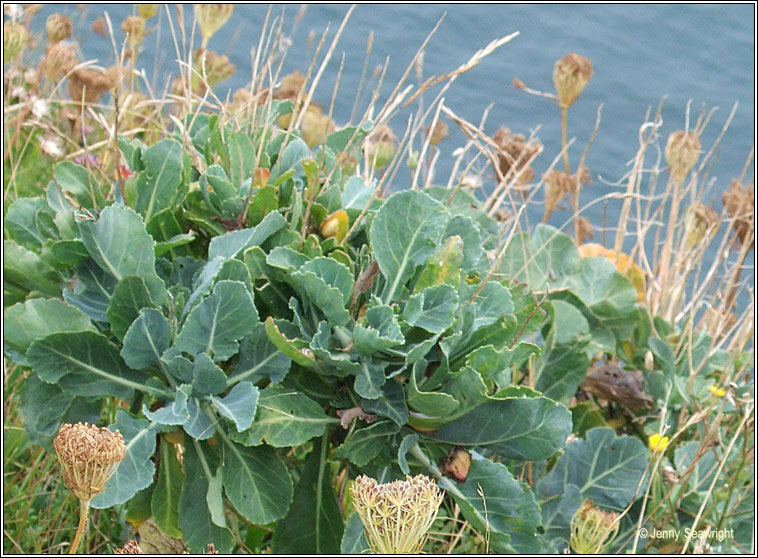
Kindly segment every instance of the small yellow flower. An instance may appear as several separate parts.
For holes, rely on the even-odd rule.
[[[715,396],[720,398],[725,396],[726,392],[724,389],[719,387],[715,385],[710,385],[709,387],[708,385],[708,390]]]
[[[570,544],[571,549],[578,554],[596,554],[603,553],[612,543],[619,531],[618,513],[602,510],[594,506],[590,500],[586,499],[575,513],[570,522],[571,531]]]
[[[664,452],[669,442],[669,437],[657,433],[649,436],[649,445],[652,451],[658,453]]]

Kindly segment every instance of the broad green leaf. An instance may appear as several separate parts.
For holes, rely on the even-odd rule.
[[[243,339],[240,344],[239,359],[227,381],[229,386],[244,380],[254,383],[266,377],[272,383],[277,383],[282,381],[290,369],[291,361],[289,357],[278,349],[268,338],[263,324],[257,323],[251,334]]]
[[[5,231],[19,244],[31,249],[39,249],[50,238],[58,238],[58,232],[53,220],[55,216],[44,197],[38,196],[33,198],[18,198],[8,208],[4,220]]]
[[[415,411],[424,415],[423,419],[441,417],[445,423],[448,419],[459,406],[459,402],[450,394],[438,391],[421,391],[417,384],[417,377],[424,373],[427,365],[426,360],[419,360],[416,365],[408,383],[406,389],[408,406]],[[411,419],[411,424],[415,427],[420,424]]]
[[[183,535],[183,539],[191,551],[198,554],[204,552],[208,543],[213,543],[218,553],[229,553],[236,543],[230,529],[219,527],[213,523],[206,499],[209,487],[211,471],[215,471],[220,461],[208,446],[191,440],[185,446],[184,463],[185,475],[179,502],[179,515],[178,522]]]
[[[159,311],[152,308],[143,308],[124,336],[123,345],[120,353],[127,365],[131,368],[139,370],[144,370],[161,367],[161,356],[171,343],[171,324]]]
[[[389,418],[399,426],[401,426],[407,423],[409,414],[404,391],[401,385],[397,381],[390,379],[382,387],[382,395],[376,399],[361,399],[361,405],[366,412],[372,413]]]
[[[119,281],[112,293],[106,314],[111,327],[111,332],[119,339],[123,341],[124,336],[131,325],[138,316],[141,309],[146,308],[155,308],[143,278],[138,276],[126,276]]]
[[[543,526],[546,538],[552,541],[557,548],[568,548],[571,534],[570,523],[573,516],[583,503],[584,499],[581,494],[578,487],[572,484],[567,484],[563,494],[553,496],[541,502],[541,509],[543,521]]]
[[[332,325],[346,325],[350,319],[346,306],[351,296],[353,284],[352,274],[347,267],[331,258],[319,257],[304,264],[296,271],[292,272],[289,276],[289,281],[300,293],[302,298],[308,299],[321,310]]]
[[[344,530],[340,546],[340,554],[365,554],[369,552],[369,547],[362,522],[357,513],[352,513],[347,520]]]
[[[165,139],[142,151],[141,159],[145,166],[145,170],[140,174],[137,180],[137,198],[135,206],[136,211],[143,215],[145,222],[149,222],[154,215],[181,202],[186,192],[186,187],[183,183],[182,173],[183,169],[181,144],[172,139]]]
[[[184,431],[190,436],[196,440],[204,440],[209,438],[215,434],[215,427],[213,422],[209,416],[204,412],[198,400],[194,398],[190,398],[187,402],[187,410],[189,417],[183,425]]]
[[[126,456],[106,486],[105,490],[90,501],[90,506],[97,509],[103,509],[126,502],[132,498],[136,493],[152,484],[155,471],[155,466],[151,459],[155,451],[156,441],[156,424],[152,424],[144,419],[136,419],[124,410],[118,410],[116,414],[116,422],[109,428],[120,432],[126,445]]]
[[[444,284],[427,287],[421,292],[410,297],[403,311],[403,320],[410,325],[421,328],[431,333],[442,333],[453,325],[459,304],[458,295],[454,287]]]
[[[584,498],[589,498],[597,505],[621,511],[636,497],[641,497],[646,489],[642,480],[648,461],[647,451],[639,439],[626,436],[617,436],[611,428],[595,428],[588,431],[585,439],[579,439],[567,445],[562,455],[552,470],[538,482],[537,489],[542,499],[565,493],[568,484],[576,486]]]
[[[368,355],[404,344],[405,340],[396,318],[393,308],[389,306],[380,305],[369,308],[366,312],[366,321],[365,325],[357,323],[353,331],[354,350],[359,354]]]
[[[25,354],[29,346],[33,341],[52,333],[84,331],[94,331],[94,327],[91,323],[89,318],[76,308],[56,299],[32,299],[22,303],[16,304],[7,309],[4,316],[4,342],[9,346],[20,353]]]
[[[398,448],[398,464],[402,472],[406,475],[410,473],[410,468],[407,462],[407,452],[418,444],[419,438],[418,434],[408,434],[402,440]]]
[[[384,447],[389,444],[389,438],[394,435],[399,431],[399,427],[391,421],[383,420],[363,428],[355,430],[352,435],[335,450],[335,456],[342,459],[346,459],[359,467],[365,466],[373,459],[380,454]]]
[[[473,330],[492,324],[505,315],[513,313],[514,307],[510,291],[508,288],[495,281],[488,281],[473,301],[476,309],[476,314],[473,326]],[[479,289],[479,285],[473,284],[462,290],[461,298],[467,301]]]
[[[23,380],[20,391],[20,411],[24,421],[24,426],[31,440],[41,445],[51,452],[53,451],[52,441],[59,429],[61,423],[66,422],[72,423],[81,422],[95,423],[99,420],[103,403],[100,398],[84,399],[63,391],[55,384],[49,384],[41,380],[33,373]]]
[[[224,361],[237,353],[240,339],[251,334],[258,320],[257,312],[250,294],[242,283],[231,281],[219,281],[215,286],[212,294],[190,312],[176,340],[177,348],[192,355],[204,351],[213,356],[214,361]]]
[[[160,463],[158,479],[152,491],[151,502],[152,515],[160,531],[165,535],[176,538],[181,538],[182,534],[178,524],[179,500],[184,479],[184,474],[176,455],[176,451],[172,444],[162,438],[160,444]]]
[[[78,223],[83,242],[94,261],[105,271],[120,281],[124,276],[135,275],[142,277],[156,304],[164,304],[167,300],[167,295],[163,281],[157,275],[155,270],[154,241],[146,231],[141,217],[131,209],[123,206],[113,205],[105,208],[101,213],[98,222],[84,221]]]
[[[251,178],[257,162],[256,151],[249,136],[240,132],[233,132],[225,136],[229,152],[230,162],[229,167],[232,183],[237,187],[241,186],[245,179]]]
[[[455,215],[448,221],[441,238],[450,240],[456,236],[461,239],[462,245],[462,259],[460,267],[463,271],[468,271],[476,267],[481,263],[488,266],[488,261],[485,253],[482,247],[482,241],[480,230],[471,218],[461,215]]]
[[[273,448],[267,446],[245,447],[225,440],[225,464],[223,484],[226,495],[239,513],[252,523],[267,524],[285,516],[290,506],[293,496],[293,485],[287,467],[280,459]]]
[[[227,385],[227,379],[222,369],[216,365],[207,353],[203,352],[195,356],[193,370],[192,389],[194,393],[205,395],[211,394],[215,395],[224,391]]]
[[[456,420],[440,427],[431,437],[440,441],[463,446],[483,446],[504,457],[523,460],[537,460],[549,458],[562,448],[571,430],[571,415],[567,408],[545,397],[538,396],[535,392],[527,393],[521,390],[509,388],[498,394],[498,399],[488,400]]]
[[[79,204],[87,208],[102,207],[104,203],[103,198],[96,181],[85,167],[68,161],[64,161],[56,164],[53,168],[53,176],[61,189],[72,194]]]
[[[481,534],[488,530],[492,540],[491,550],[500,553],[510,552],[527,553],[539,552],[539,542],[536,535],[536,529],[541,526],[542,520],[539,507],[529,486],[516,480],[503,464],[493,462],[480,456],[474,452],[466,481],[457,485],[447,491],[460,507],[464,516]],[[442,486],[448,489],[452,483],[445,477]]]
[[[415,272],[416,268],[425,264],[439,242],[444,227],[449,217],[443,205],[421,192],[408,190],[393,194],[377,212],[372,223],[370,235],[374,256],[387,283],[381,297],[385,304],[393,300],[398,291]]]
[[[258,399],[257,414],[250,428],[240,434],[231,434],[234,439],[247,446],[259,445],[263,441],[274,447],[298,446],[315,437],[323,435],[328,424],[338,422],[338,420],[327,416],[319,404],[302,393],[276,385],[272,385],[262,390]]]
[[[456,235],[450,237],[431,255],[418,280],[414,286],[414,293],[418,293],[431,286],[445,284],[450,285],[456,288],[460,285],[461,270],[464,258],[463,251],[463,241],[460,236]]]
[[[439,185],[423,189],[423,192],[444,205],[452,216],[466,216],[475,222],[480,231],[482,239],[482,246],[489,251],[495,248],[495,241],[498,237],[500,226],[496,220],[488,216],[481,203],[472,193],[463,189],[449,189]]]
[[[35,290],[50,296],[60,296],[60,277],[42,260],[38,254],[27,249],[10,240],[3,240],[3,246],[4,256],[3,260],[4,284],[13,283],[25,291],[31,291]]]
[[[273,186],[265,186],[254,193],[248,208],[247,217],[249,223],[256,225],[262,221],[268,214],[277,210],[279,206],[277,189]]]
[[[80,263],[75,269],[77,279],[75,287],[72,291],[68,289],[63,290],[64,301],[80,309],[94,321],[108,323],[107,310],[110,303],[111,296],[117,285],[117,280],[97,265],[92,259],[88,258]]]
[[[307,343],[298,339],[290,340],[281,332],[271,316],[269,316],[264,323],[265,332],[268,338],[275,347],[297,364],[306,368],[314,369],[318,369],[318,365],[313,357],[302,351],[308,347]]]
[[[536,389],[556,401],[568,404],[588,371],[590,362],[584,350],[590,339],[590,328],[582,313],[572,305],[555,299],[549,303],[548,307],[552,317],[552,323],[537,364],[537,376]]]
[[[176,391],[175,399],[154,411],[149,410],[147,405],[143,404],[142,409],[143,414],[151,421],[159,424],[172,426],[177,425],[183,425],[190,419],[190,414],[187,408],[188,396],[191,391],[190,385],[182,385]]]
[[[192,292],[186,303],[183,311],[185,316],[203,297],[209,294],[226,259],[218,257],[210,260],[202,266],[201,270],[193,275],[192,286]]]
[[[511,240],[501,260],[499,271],[509,279],[515,279],[530,286],[532,290],[539,291],[543,290],[549,286],[553,290],[565,277],[574,272],[580,260],[576,247],[572,239],[551,226],[540,224],[535,229],[531,237],[526,233],[517,234]]]
[[[249,382],[239,382],[231,389],[227,395],[222,398],[211,395],[209,398],[213,405],[219,413],[228,419],[234,422],[238,432],[242,432],[248,429],[252,423],[256,412],[259,390]]]
[[[705,497],[716,473],[719,465],[720,453],[716,448],[704,454],[700,454],[702,443],[698,441],[689,441],[676,448],[674,454],[674,466],[680,476],[688,472],[687,491],[683,496],[692,492],[700,493],[700,498]]]
[[[311,156],[310,148],[303,140],[296,138],[287,144],[281,156],[272,169],[270,179],[274,184],[278,184],[282,177],[292,170],[297,174],[303,175],[301,161]]]
[[[342,206],[346,209],[353,208],[363,210],[369,202],[374,192],[375,185],[368,185],[359,176],[353,176],[347,180],[344,187],[344,191],[342,195]]]
[[[212,260],[217,257],[232,258],[240,254],[250,247],[260,245],[273,234],[287,226],[287,222],[279,212],[271,212],[257,225],[253,227],[229,232],[223,235],[214,237],[211,241],[208,250],[208,260]]]
[[[378,364],[365,359],[361,364],[360,373],[355,377],[354,388],[356,393],[360,396],[366,399],[378,399],[382,394],[381,389],[386,381],[384,366]]]
[[[316,442],[306,461],[294,493],[294,498],[287,516],[278,523],[272,539],[272,549],[274,553],[294,555],[301,554],[338,554],[340,550],[339,546],[343,533],[343,521],[328,471],[328,464],[325,450],[322,456],[322,445],[325,441]]]
[[[83,396],[112,396],[124,399],[130,399],[136,390],[145,390],[144,382],[147,378],[145,374],[129,369],[120,356],[118,347],[108,341],[104,335],[90,331],[68,333],[54,333],[33,342],[27,352],[28,362],[40,379],[49,383],[57,383],[64,391]]]

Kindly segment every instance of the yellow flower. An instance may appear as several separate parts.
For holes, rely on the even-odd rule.
[[[594,506],[590,500],[586,500],[575,513],[570,522],[571,531],[570,544],[571,549],[578,554],[595,554],[602,553],[614,540],[618,532],[620,524],[617,520],[619,513],[604,511]]]
[[[719,387],[715,385],[710,385],[709,387],[708,385],[708,390],[715,396],[720,398],[725,396],[726,392],[724,389]]]
[[[658,453],[662,453],[666,448],[669,442],[669,437],[657,433],[649,436],[649,445],[652,451]]]

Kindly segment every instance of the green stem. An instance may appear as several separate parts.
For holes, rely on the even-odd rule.
[[[567,149],[567,107],[561,105],[561,113],[562,135],[562,142],[563,156],[566,173],[570,176],[570,170]]]
[[[89,501],[81,499],[80,501],[80,513],[79,524],[74,539],[68,552],[68,554],[75,554],[77,551],[82,539],[83,534],[85,530],[88,518]]]

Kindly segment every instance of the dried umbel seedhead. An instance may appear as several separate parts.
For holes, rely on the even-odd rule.
[[[160,6],[159,4],[138,4],[137,9],[140,17],[146,20],[154,17],[157,13]]]
[[[509,172],[513,175],[519,174],[518,183],[522,185],[530,182],[534,178],[535,172],[528,166],[531,159],[543,148],[538,141],[528,141],[524,135],[512,133],[507,127],[500,127],[492,138],[499,149],[497,156],[499,169],[503,177],[509,178]]]
[[[131,49],[134,49],[142,43],[145,31],[145,19],[138,16],[127,16],[121,24],[121,28],[127,37]]]
[[[28,41],[28,31],[23,25],[9,21],[4,23],[3,38],[3,63],[5,64],[20,54],[26,48]]]
[[[114,550],[114,554],[144,554],[136,540],[131,539],[122,547]]]
[[[99,35],[104,38],[107,37],[107,33],[106,24],[104,18],[98,16],[93,22],[90,29]]]
[[[698,160],[701,145],[699,137],[696,132],[679,130],[670,134],[667,143],[665,150],[665,156],[669,169],[670,177],[677,182],[683,182],[687,174],[692,168]]]
[[[203,39],[202,44],[202,48],[206,47],[209,40],[229,19],[234,11],[234,4],[195,4],[194,9],[195,17],[200,28]]]
[[[723,194],[722,199],[723,204],[732,220],[732,226],[742,245],[747,245],[751,250],[754,246],[754,184],[750,183],[744,186],[734,179],[728,191]]]
[[[544,221],[550,216],[558,204],[571,189],[572,177],[563,171],[552,170],[543,175],[545,183],[545,208]]]
[[[570,544],[571,549],[578,554],[598,554],[603,552],[613,541],[618,533],[620,522],[617,521],[619,514],[612,512],[607,512],[595,507],[591,501],[586,499],[582,505],[576,512],[572,518],[570,524],[571,529]]]
[[[717,231],[720,223],[718,214],[711,208],[699,202],[694,204],[689,209],[685,221],[686,249],[691,249],[702,242],[706,245],[710,243]]]
[[[74,101],[91,103],[96,101],[115,84],[113,75],[91,68],[80,68],[71,75],[68,80],[68,91]]]
[[[582,244],[589,240],[594,238],[594,230],[591,223],[588,219],[582,217],[578,219],[578,230],[579,236],[578,240],[579,244]]]
[[[226,80],[234,74],[236,70],[236,66],[230,63],[228,57],[224,55],[220,55],[212,51],[203,49],[197,49],[194,55],[196,72],[203,76],[207,85],[212,87]],[[199,77],[193,74],[193,88],[198,90],[202,89],[200,85]]]
[[[72,424],[62,424],[53,442],[58,459],[63,469],[63,481],[78,499],[87,502],[105,489],[106,483],[114,473],[126,454],[126,448],[120,432],[82,423]]]
[[[57,81],[67,74],[78,63],[74,49],[65,41],[54,44],[50,47],[44,61],[43,71],[46,78],[51,81]]]
[[[304,115],[301,124],[301,131],[304,140],[309,147],[313,147],[321,144],[325,142],[327,137],[335,128],[335,123],[328,115],[323,113],[321,109],[309,104],[308,109]]]
[[[306,83],[306,77],[296,70],[294,72],[283,77],[278,88],[273,94],[273,98],[279,100],[290,100],[295,101]]]
[[[433,128],[429,131],[430,137],[430,143],[433,145],[438,145],[441,141],[450,136],[450,133],[446,124],[442,121],[438,120]]]
[[[386,124],[381,124],[371,135],[367,140],[366,147],[368,156],[369,164],[375,168],[380,169],[386,166],[392,159],[395,152],[397,140],[391,128]]]
[[[360,475],[351,486],[352,501],[366,531],[371,551],[377,554],[417,554],[421,551],[431,525],[436,517],[438,509],[442,501],[442,494],[435,481],[423,475],[418,475],[412,478],[406,475],[406,479],[380,485],[375,479]]]
[[[553,79],[560,102],[562,108],[568,108],[575,102],[586,86],[592,75],[592,65],[589,59],[574,53],[570,53],[565,56],[555,63],[553,74]]]
[[[49,16],[46,21],[46,30],[48,39],[51,44],[55,44],[70,37],[73,32],[73,23],[69,17],[58,13],[56,13]]]

